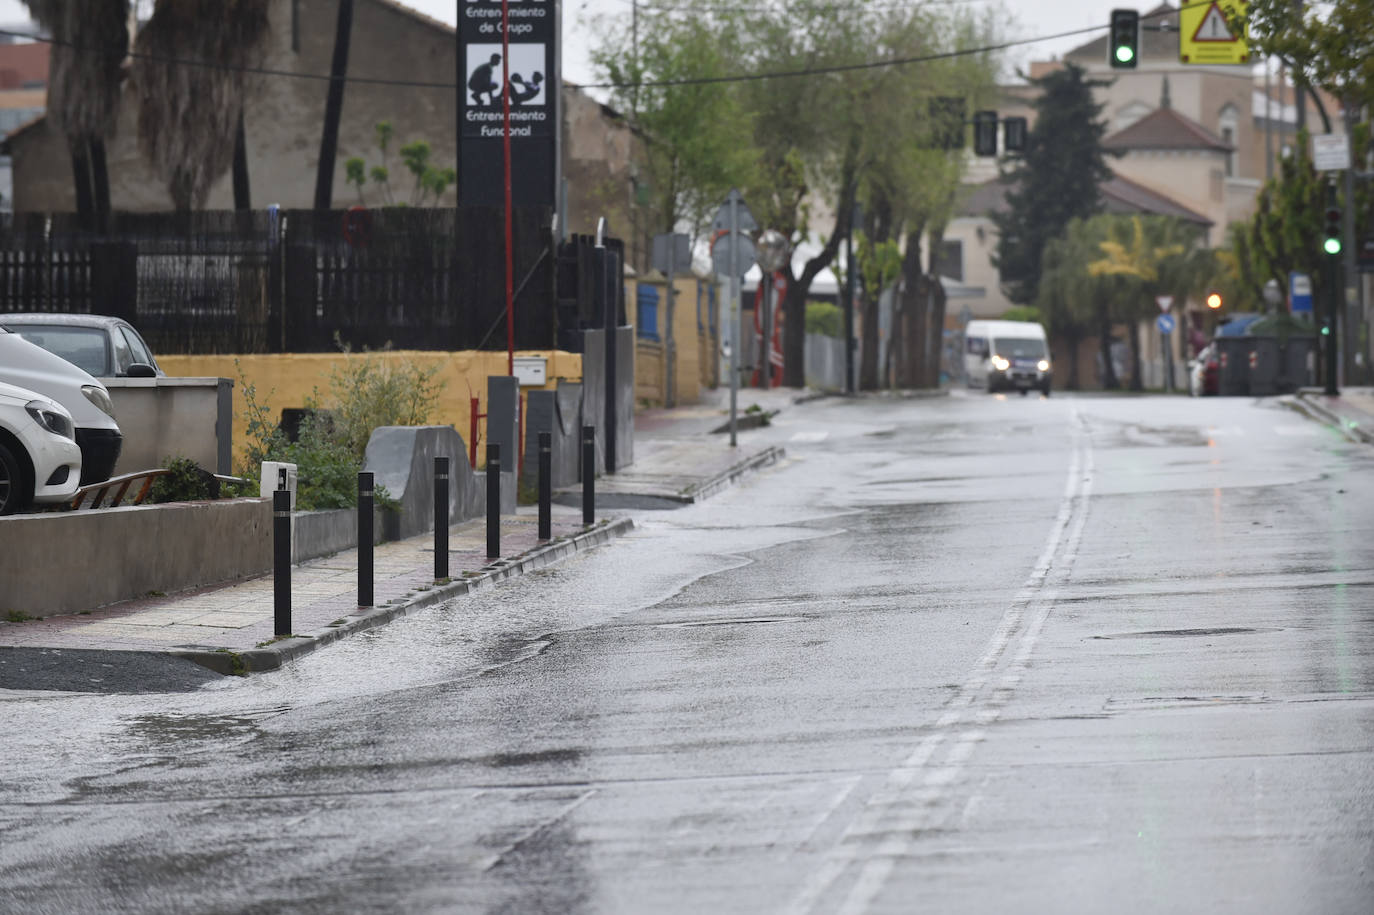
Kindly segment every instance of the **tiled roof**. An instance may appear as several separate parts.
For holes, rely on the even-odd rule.
[[[1141,15],[1141,28],[1139,36],[1140,59],[1177,59],[1179,54],[1178,21],[1177,10],[1167,2]],[[1103,62],[1107,60],[1109,18],[1106,5],[1104,5],[1101,19],[1102,31],[1101,35],[1065,54],[1064,59],[1080,62],[1085,59]],[[1168,23],[1175,31],[1159,31],[1153,28]]]
[[[1164,195],[1119,175],[1114,176],[1099,187],[1104,207],[1110,213],[1150,213],[1174,217],[1203,226],[1211,226],[1213,221]],[[991,213],[1001,214],[1010,210],[1007,197],[1012,185],[1010,179],[1002,177],[972,187],[970,195],[959,209],[958,215],[964,217],[986,217]]]
[[[1104,149],[1118,151],[1142,149],[1211,149],[1228,152],[1234,149],[1196,122],[1180,114],[1175,109],[1162,107],[1122,130],[1105,138],[1102,143]]]
[[[1214,221],[1178,203],[1166,196],[1121,176],[1117,175],[1099,188],[1107,212],[1122,213],[1143,212],[1175,217],[1202,226],[1212,227]]]

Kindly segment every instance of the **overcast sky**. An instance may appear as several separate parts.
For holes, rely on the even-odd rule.
[[[1016,17],[1012,37],[1028,39],[1093,26],[1106,26],[1112,4],[1098,0],[954,0],[972,5],[1000,7]],[[586,84],[595,81],[588,55],[593,17],[599,14],[630,17],[632,0],[565,0],[563,10],[563,44],[564,78],[575,83]],[[1027,62],[1057,56],[1095,37],[1096,33],[1039,42],[1016,49],[1008,57],[1014,66],[1024,67]],[[407,5],[451,25],[456,22],[456,7],[464,0],[401,0]],[[18,0],[0,0],[0,25],[24,22],[29,18],[26,6]],[[720,0],[672,0],[674,6],[688,5],[693,2],[712,3]],[[1143,11],[1156,5],[1152,3],[1138,7]],[[151,0],[142,0],[142,6],[151,7]]]

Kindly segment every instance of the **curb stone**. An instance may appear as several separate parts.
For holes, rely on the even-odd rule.
[[[207,648],[173,649],[168,654],[190,660],[224,675],[271,671],[279,669],[286,663],[348,636],[381,626],[411,613],[553,563],[565,557],[609,541],[630,531],[635,526],[630,518],[599,522],[568,538],[554,540],[514,557],[494,560],[470,578],[459,578],[427,590],[348,614],[340,622],[308,634],[288,637],[265,646],[240,652]]]
[[[1350,424],[1324,405],[1308,399],[1300,393],[1284,399],[1284,402],[1293,409],[1320,423],[1334,427],[1338,431],[1348,440],[1357,443],[1374,444],[1374,435],[1362,428]]]
[[[778,462],[785,456],[785,450],[779,446],[770,446],[761,452],[735,464],[720,474],[698,485],[689,488],[682,494],[681,501],[688,504],[707,498],[731,486],[746,474]]]

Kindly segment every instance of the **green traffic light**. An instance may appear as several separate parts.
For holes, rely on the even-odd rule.
[[[1341,253],[1342,249],[1342,243],[1340,237],[1327,237],[1324,241],[1323,248],[1326,253],[1330,255],[1336,255]]]
[[[1115,55],[1117,60],[1123,63],[1128,63],[1134,58],[1134,52],[1132,48],[1125,45],[1121,45],[1116,48]]]

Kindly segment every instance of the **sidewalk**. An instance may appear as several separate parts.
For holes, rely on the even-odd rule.
[[[292,566],[292,638],[274,639],[274,581],[271,575],[168,595],[155,594],[82,613],[0,625],[0,648],[153,652],[188,658],[225,675],[270,670],[342,637],[380,625],[418,609],[455,598],[608,541],[632,529],[631,519],[613,515],[616,507],[675,507],[712,495],[745,474],[779,460],[782,449],[740,439],[737,448],[730,448],[728,436],[708,432],[724,420],[717,405],[649,411],[636,415],[635,463],[618,473],[596,479],[596,523],[583,527],[580,485],[555,493],[551,541],[537,539],[537,506],[524,506],[501,520],[501,558],[487,560],[485,518],[472,519],[449,528],[449,580],[434,580],[433,532],[374,547],[374,607],[357,606],[357,548]],[[782,409],[797,392],[751,392],[765,409]]]
[[[1374,387],[1350,387],[1342,389],[1336,397],[1324,395],[1323,388],[1303,388],[1294,398],[1292,404],[1312,418],[1335,427],[1350,440],[1374,445]]]

